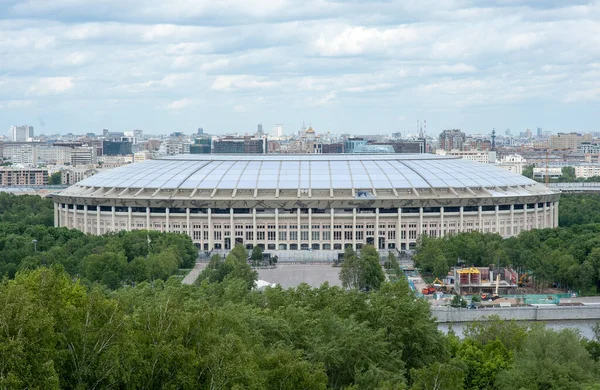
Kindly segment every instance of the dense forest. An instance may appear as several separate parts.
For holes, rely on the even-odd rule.
[[[18,271],[56,264],[60,264],[71,276],[80,278],[83,283],[89,284],[97,282],[114,289],[123,285],[160,279],[166,280],[181,268],[191,268],[196,261],[197,251],[190,238],[184,235],[151,231],[120,232],[103,236],[87,235],[79,231],[52,227],[53,209],[49,200],[34,196],[17,196],[0,193],[0,276],[7,276],[12,279]]]
[[[563,194],[560,199],[559,204],[559,226],[564,227],[593,223],[600,223],[600,196],[591,194]]]
[[[48,221],[35,225],[32,221],[52,209],[43,199],[0,197],[3,219],[0,223],[0,256],[5,277],[0,283],[0,388],[70,389],[329,389],[600,389],[600,344],[597,339],[587,340],[572,330],[553,331],[540,324],[530,325],[498,320],[469,326],[462,337],[439,332],[426,301],[416,297],[403,277],[384,282],[380,269],[375,269],[369,251],[360,255],[347,251],[344,278],[347,289],[325,285],[315,289],[303,284],[293,289],[269,288],[261,292],[252,288],[258,274],[246,263],[247,251],[237,247],[225,260],[214,256],[195,286],[182,285],[180,278],[167,277],[177,266],[188,266],[195,258],[195,249],[184,235],[139,231],[98,237],[49,226]],[[593,238],[600,226],[592,225],[523,233],[517,238],[503,241],[496,235],[458,235],[452,240],[423,239],[422,249],[432,251],[435,259],[441,249],[446,265],[458,258],[476,264],[514,261],[526,268],[529,256],[542,257],[537,248],[546,248],[551,259],[555,250],[573,257],[574,263],[590,263],[595,249]],[[399,270],[392,258],[386,268]],[[28,208],[20,202],[31,202]]]
[[[40,388],[223,389],[592,389],[600,380],[600,343],[583,339],[570,329],[556,332],[539,325],[529,326],[503,321],[475,324],[468,328],[463,339],[440,333],[430,315],[428,302],[415,297],[404,278],[393,283],[384,282],[378,290],[367,293],[324,285],[316,290],[304,285],[294,289],[269,288],[263,292],[248,289],[245,279],[226,275],[222,282],[205,280],[198,286],[184,286],[174,277],[165,282],[144,283],[111,291],[97,286],[87,287],[71,277],[58,265],[19,273],[14,280],[0,282],[0,297],[3,309],[0,313],[0,388]]]

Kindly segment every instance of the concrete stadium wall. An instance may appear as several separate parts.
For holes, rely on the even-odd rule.
[[[485,321],[491,316],[497,316],[505,320],[530,321],[576,320],[600,320],[600,306],[572,306],[568,307],[550,306],[530,306],[526,307],[519,307],[484,309],[472,309],[445,307],[431,307],[432,316],[436,318],[436,322],[440,323],[453,322],[457,323],[462,322]]]

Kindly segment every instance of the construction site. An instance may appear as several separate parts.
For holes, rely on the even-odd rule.
[[[445,278],[435,278],[431,283],[427,283],[417,271],[412,268],[404,270],[412,289],[420,296],[430,300],[433,306],[450,306],[458,302],[460,306],[470,309],[502,307],[515,307],[545,305],[568,306],[583,305],[579,303],[570,301],[577,295],[569,291],[564,291],[558,288],[546,288],[542,294],[533,287],[534,278],[529,272],[519,273],[515,270],[508,267],[496,269],[492,267],[469,267],[452,269]]]

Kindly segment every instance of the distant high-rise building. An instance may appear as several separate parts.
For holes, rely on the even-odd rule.
[[[345,153],[354,153],[354,149],[355,149],[362,145],[366,145],[368,141],[363,138],[359,138],[353,137],[354,138],[349,138],[345,140],[344,145],[344,149]]]
[[[273,129],[273,133],[274,137],[278,138],[283,136],[283,124],[276,124],[274,128]]]
[[[465,133],[457,129],[453,129],[449,130],[445,130],[440,134],[438,148],[448,151],[455,150],[462,150],[466,139]]]
[[[508,127],[505,131],[505,135],[509,137],[511,136],[511,129],[509,128]]]
[[[239,137],[226,137],[213,142],[213,153],[217,154],[221,153],[228,154],[262,154],[266,153],[267,139],[265,138]]]
[[[259,136],[263,136],[264,134],[263,126],[262,124],[258,124],[257,127],[257,135]]]
[[[542,128],[538,127],[537,126],[536,133],[537,138],[542,138],[543,134],[543,132]]]
[[[194,144],[190,145],[190,154],[210,154],[211,152],[211,138],[199,138],[194,140]]]
[[[127,141],[103,141],[103,155],[113,156],[122,155],[128,155],[132,154],[132,143]]]
[[[13,125],[15,126],[11,126],[11,137],[13,142],[29,142],[33,141],[34,135],[34,127],[26,125],[19,126]]]
[[[591,134],[565,133],[560,133],[551,136],[550,141],[550,148],[555,149],[569,149],[574,151],[579,147],[582,142],[591,142],[592,138]]]
[[[204,133],[204,131],[202,127],[199,127],[197,131],[198,136],[199,135],[203,135]]]

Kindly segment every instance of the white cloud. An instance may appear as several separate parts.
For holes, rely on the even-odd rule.
[[[381,84],[364,85],[366,86],[350,87],[345,89],[345,91],[350,92],[359,92],[357,93],[364,92],[379,91],[389,89],[393,87],[393,84],[389,83],[379,83]]]
[[[0,102],[0,108],[5,109],[23,109],[32,106],[33,102],[34,101],[28,100],[13,100],[5,102]]]
[[[181,110],[186,108],[192,105],[193,103],[194,102],[190,99],[186,98],[178,100],[176,100],[171,102],[166,105],[166,109],[171,110]]]
[[[230,92],[240,90],[257,90],[273,88],[279,84],[264,77],[256,77],[248,75],[233,75],[231,76],[217,76],[211,86],[212,90]]]
[[[331,91],[325,95],[315,100],[314,103],[316,105],[324,105],[330,103],[336,99],[337,95],[337,91]]]
[[[332,31],[321,33],[315,43],[315,48],[319,54],[327,56],[336,56],[359,55],[370,52],[389,51],[393,51],[396,46],[416,41],[426,31],[421,31],[417,28],[409,26],[403,26],[389,29],[369,28],[361,26],[345,27],[342,31]]]
[[[43,96],[48,95],[55,95],[60,94],[72,89],[74,87],[73,78],[71,77],[48,77],[40,79],[31,86],[27,91],[31,95]]]
[[[434,123],[429,111],[482,124],[496,108],[503,122],[538,115],[551,104],[567,104],[577,121],[585,120],[574,112],[583,104],[600,103],[597,80],[600,76],[600,2],[575,0],[566,4],[533,0],[478,2],[472,0],[446,1],[424,0],[417,2],[396,1],[293,0],[225,0],[221,1],[97,0],[13,0],[0,4],[0,98],[4,109],[13,108],[35,117],[39,108],[60,111],[64,118],[59,130],[74,131],[90,125],[88,112],[111,112],[114,123],[125,122],[127,126],[157,128],[157,132],[176,124],[183,127],[199,120],[216,123],[223,132],[248,126],[233,112],[249,112],[265,122],[288,122],[317,112],[332,130],[362,131],[369,120],[375,121],[372,128],[386,129],[398,120],[397,106],[402,108],[407,123],[414,123],[413,115],[426,115]],[[165,109],[136,115],[131,113],[148,106]],[[7,115],[1,115],[0,128],[10,126]],[[166,110],[179,110],[178,115],[166,115]],[[93,126],[110,126],[99,122]]]

